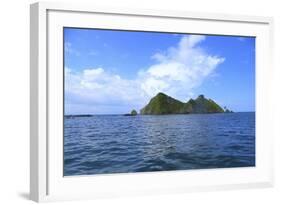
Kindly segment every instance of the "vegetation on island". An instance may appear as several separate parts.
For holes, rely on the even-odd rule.
[[[157,95],[150,100],[149,104],[144,107],[144,108],[140,110],[140,114],[154,114],[152,115],[161,114],[178,114],[185,113],[185,104],[180,101],[173,98],[163,93],[158,93]]]
[[[205,95],[200,95],[195,99],[191,99],[187,102],[185,103],[171,97],[165,94],[160,92],[156,96],[152,98],[148,104],[143,108],[140,110],[140,114],[145,115],[152,115],[173,114],[199,114],[212,113],[216,113],[233,112],[227,109],[226,111],[221,107],[214,101],[211,99],[207,99],[203,96]]]

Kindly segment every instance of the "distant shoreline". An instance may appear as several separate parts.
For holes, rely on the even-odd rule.
[[[139,114],[136,116],[160,116],[177,115],[203,115],[220,114],[229,114],[246,113],[255,113],[255,111],[240,111],[242,112],[226,113],[198,113],[182,114],[159,114],[161,115],[153,114],[155,115],[151,114]],[[102,116],[124,116],[124,114],[70,114],[69,115],[65,115],[63,116],[67,118],[76,117],[85,117]]]

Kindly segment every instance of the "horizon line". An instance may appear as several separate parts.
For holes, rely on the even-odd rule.
[[[84,114],[64,114],[64,116],[85,116],[90,115],[88,116],[99,115],[123,115],[128,113],[110,114],[96,114],[86,113]],[[200,114],[223,114],[221,113],[187,113],[185,114],[159,114],[162,115],[185,115]],[[255,111],[239,111],[235,112],[232,113],[242,113],[257,112]],[[139,114],[137,115],[143,115],[141,114],[137,113]],[[227,114],[229,114],[228,112]],[[148,115],[147,113],[146,115]],[[152,113],[151,115],[153,115]]]

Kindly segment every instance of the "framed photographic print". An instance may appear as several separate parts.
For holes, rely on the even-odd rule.
[[[158,193],[168,193],[272,186],[273,180],[272,147],[272,92],[271,87],[272,71],[272,18],[261,17],[209,14],[186,12],[146,10],[114,8],[98,8],[93,5],[83,5],[52,3],[36,3],[31,6],[31,148],[30,153],[31,167],[30,198],[35,201],[45,201],[118,196]]]

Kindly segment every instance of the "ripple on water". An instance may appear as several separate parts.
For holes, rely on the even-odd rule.
[[[242,167],[255,166],[255,113],[232,113],[230,114],[186,115],[141,116],[129,117],[118,115],[95,116],[84,118],[75,117],[71,119],[66,118],[64,122],[64,175],[68,176],[75,175],[138,172],[157,171],[180,170],[196,169],[219,168]]]

